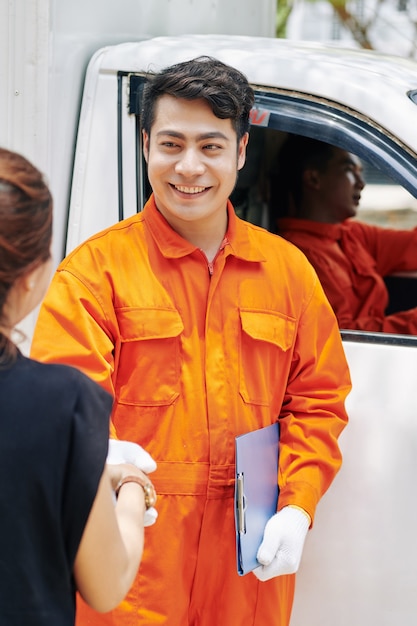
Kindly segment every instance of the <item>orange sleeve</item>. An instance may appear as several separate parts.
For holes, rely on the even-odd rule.
[[[31,357],[44,362],[61,362],[76,367],[98,383],[114,397],[114,391],[112,377],[117,346],[113,345],[113,334],[115,319],[109,316],[112,312],[103,312],[99,303],[94,296],[74,274],[66,270],[58,269],[52,281],[40,310],[31,346]],[[110,428],[111,437],[116,435],[112,424]]]
[[[317,278],[313,295],[300,321],[291,371],[280,416],[280,488],[279,509],[289,504],[301,506],[313,520],[315,511],[318,502],[330,485],[342,462],[338,439],[348,420],[344,404],[351,387],[350,377],[336,319],[329,305]]]

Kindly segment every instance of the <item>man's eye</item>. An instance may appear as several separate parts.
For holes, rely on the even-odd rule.
[[[210,151],[222,149],[220,148],[222,147],[216,144],[208,144],[204,146],[204,149]]]

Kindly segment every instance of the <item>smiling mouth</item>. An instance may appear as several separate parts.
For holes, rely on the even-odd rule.
[[[176,190],[182,193],[193,195],[198,194],[208,189],[207,187],[199,186],[193,186],[191,187],[179,185],[172,185]]]

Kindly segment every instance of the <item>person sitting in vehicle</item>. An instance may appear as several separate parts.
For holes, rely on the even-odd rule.
[[[417,230],[397,230],[379,227],[355,220],[365,182],[362,173],[362,166],[358,157],[340,148],[311,138],[289,134],[278,154],[278,166],[271,176],[271,206],[278,233],[301,249],[315,268],[327,296],[336,314],[340,328],[401,334],[417,334],[417,308],[386,315],[390,297],[383,277],[396,272],[417,270]]]

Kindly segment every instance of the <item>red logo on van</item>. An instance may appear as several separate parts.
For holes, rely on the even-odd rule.
[[[266,109],[261,109],[254,107],[250,113],[250,123],[255,126],[267,127],[269,122],[270,115],[270,111]]]

